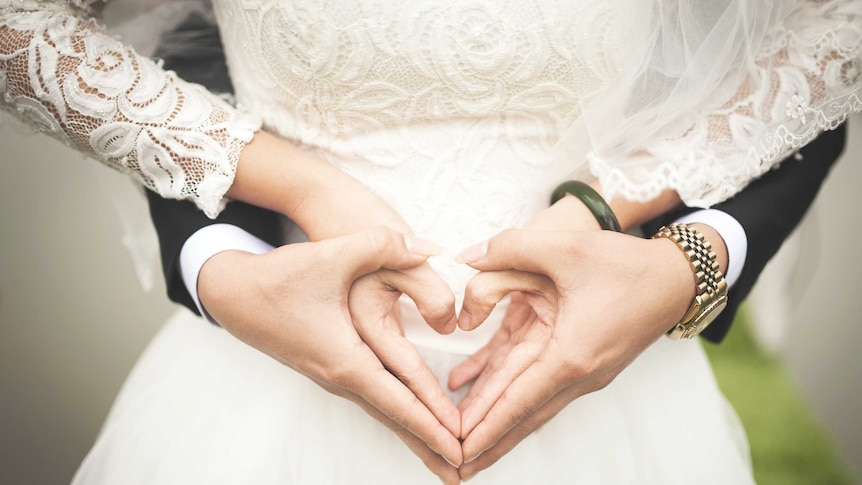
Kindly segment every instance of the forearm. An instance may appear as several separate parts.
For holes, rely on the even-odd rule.
[[[106,33],[97,23],[65,2],[8,2],[0,2],[0,107],[71,146],[117,169],[131,174],[146,186],[164,197],[192,200],[212,218],[224,204],[223,195],[232,182],[240,151],[260,124],[200,87],[183,81]]]
[[[646,202],[637,202],[631,201],[622,197],[615,197],[608,202],[618,219],[623,231],[627,231],[631,229],[639,226],[645,222],[654,218],[675,208],[681,204],[680,198],[676,191],[670,190],[664,190],[655,198]],[[601,188],[598,182],[594,181],[592,185],[601,194]]]
[[[63,139],[66,143],[118,169],[132,173],[142,183],[165,198],[191,198],[212,218],[223,207],[225,195],[286,214],[314,239],[346,234],[375,225],[386,225],[404,231],[408,229],[396,215],[372,211],[381,201],[349,176],[287,142],[257,129],[260,125],[199,86],[181,80],[102,31],[96,22],[80,17],[81,13],[52,4],[50,9],[29,11],[6,7],[0,11],[0,71],[3,75],[1,108],[15,112],[41,130]]]
[[[601,229],[597,219],[586,205],[577,197],[567,194],[550,207],[537,214],[530,223],[530,227],[538,228],[564,230],[580,230]],[[680,201],[678,195],[672,191],[665,191],[658,198],[645,202],[634,202],[618,197],[607,202],[619,222],[624,233],[644,222],[668,211],[679,205]],[[599,182],[595,180],[589,184],[599,195],[603,195]]]
[[[410,232],[404,220],[381,199],[358,181],[327,162],[300,149],[288,142],[265,132],[258,132],[253,139],[242,151],[234,183],[228,192],[229,196],[256,205],[280,212],[296,223],[312,241],[354,233],[380,224],[404,232]]]

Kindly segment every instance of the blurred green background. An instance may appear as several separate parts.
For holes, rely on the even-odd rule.
[[[850,485],[858,482],[849,467],[842,459],[835,440],[804,399],[797,384],[790,376],[779,358],[771,356],[757,345],[752,336],[746,311],[741,311],[726,340],[719,346],[703,343],[713,365],[720,387],[739,415],[748,435],[756,480],[759,485]]]

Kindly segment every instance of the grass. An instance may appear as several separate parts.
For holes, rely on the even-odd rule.
[[[759,349],[748,331],[748,323],[743,315],[735,323],[726,340],[719,346],[704,344],[715,371],[720,387],[737,411],[746,429],[750,443],[756,481],[760,485],[850,485],[857,483],[850,470],[842,460],[833,439],[806,402],[800,391],[779,360],[766,354]]]

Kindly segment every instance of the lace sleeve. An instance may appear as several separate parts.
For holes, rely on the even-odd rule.
[[[632,200],[649,200],[666,188],[676,189],[685,203],[692,206],[710,206],[730,197],[825,130],[837,128],[852,111],[862,111],[862,1],[857,0],[800,0],[792,11],[767,32],[754,57],[753,67],[744,76],[723,85],[679,122],[644,144],[626,160],[614,159],[596,151],[587,156],[591,170],[609,196],[619,195]]]
[[[248,118],[216,96],[198,86],[183,81],[104,32],[87,13],[98,1],[40,2],[0,1],[0,106],[37,129],[45,132],[113,167],[131,174],[146,186],[164,197],[191,199],[210,217],[215,217],[224,205],[224,195],[232,184],[240,152],[259,127],[259,122]]]

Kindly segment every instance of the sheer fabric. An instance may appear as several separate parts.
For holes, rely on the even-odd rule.
[[[573,127],[562,139],[561,147],[576,139],[582,126],[589,134],[590,150],[587,156],[592,172],[601,179],[605,192],[634,200],[648,200],[665,188],[675,188],[688,205],[708,206],[728,198],[825,130],[836,128],[852,112],[862,110],[862,2],[855,0],[724,1],[700,2],[659,0],[638,3],[645,33],[628,47],[635,57],[621,77],[592,103],[583,117],[583,125]]]
[[[100,2],[91,0],[71,2],[0,1],[0,107],[14,113],[37,129],[49,134],[113,167],[132,174],[145,185],[165,197],[193,199],[209,217],[215,217],[225,202],[224,195],[232,183],[240,151],[251,138],[260,124],[198,86],[184,82],[105,33],[94,20],[86,18]]]

